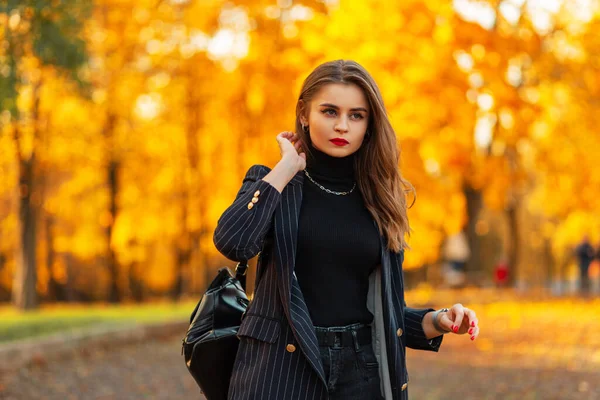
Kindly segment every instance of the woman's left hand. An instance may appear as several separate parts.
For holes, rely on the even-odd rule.
[[[439,324],[443,327],[450,330],[452,333],[461,334],[469,333],[471,337],[471,340],[475,340],[479,334],[479,328],[477,316],[474,311],[465,307],[461,304],[457,303],[450,308],[447,312],[443,312],[439,317]]]

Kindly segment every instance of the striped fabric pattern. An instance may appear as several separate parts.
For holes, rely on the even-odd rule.
[[[271,169],[262,165],[253,165],[248,171],[234,200],[218,220],[213,239],[216,247],[224,256],[234,261],[248,260],[259,253],[258,272],[258,286],[239,329],[240,344],[231,381],[229,399],[276,400],[319,400],[328,398],[324,373],[312,322],[294,272],[299,214],[302,200],[303,173],[299,171],[280,194],[270,183],[261,180]],[[423,316],[432,309],[419,310],[406,307],[404,300],[402,268],[403,252],[395,253],[386,250],[385,240],[382,236],[382,259],[381,272],[385,333],[393,399],[407,399],[406,347],[425,350],[438,351],[442,336],[431,340],[426,339],[421,325]],[[258,190],[257,201],[251,209],[247,207]],[[397,329],[401,329],[406,333],[398,337]],[[265,245],[267,235],[274,239]]]

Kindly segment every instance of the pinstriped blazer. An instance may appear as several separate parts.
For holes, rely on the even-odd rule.
[[[298,172],[280,194],[270,183],[261,180],[271,169],[262,165],[253,165],[246,174],[234,201],[219,218],[213,239],[215,246],[226,257],[234,261],[248,260],[258,254],[257,284],[254,296],[241,323],[238,333],[240,343],[230,384],[229,399],[274,400],[323,400],[328,398],[325,374],[321,363],[317,341],[312,322],[294,272],[299,212],[302,202],[302,186],[304,182],[302,171]],[[380,362],[381,391],[386,399],[408,399],[405,348],[438,351],[443,335],[428,341],[422,329],[422,321],[425,314],[434,309],[414,309],[406,307],[404,300],[402,267],[404,252],[395,253],[388,250],[385,238],[381,236],[381,264],[370,277],[369,306],[374,315],[373,331],[375,352]]]

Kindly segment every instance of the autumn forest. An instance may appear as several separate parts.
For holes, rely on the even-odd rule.
[[[431,0],[427,1],[335,0],[5,0],[0,3],[0,300],[26,310],[52,302],[126,302],[170,297],[175,299],[202,292],[219,266],[235,266],[216,251],[212,239],[217,219],[232,201],[248,168],[254,164],[274,165],[280,157],[275,137],[279,132],[293,129],[298,92],[303,79],[319,62],[348,58],[363,64],[378,82],[401,148],[401,172],[416,187],[417,199],[408,212],[413,230],[404,266],[408,273],[437,265],[445,238],[465,227],[472,253],[467,269],[475,282],[481,283],[502,256],[511,267],[511,280],[534,286],[567,279],[574,273],[572,250],[586,234],[594,245],[600,243],[600,4],[599,0]]]

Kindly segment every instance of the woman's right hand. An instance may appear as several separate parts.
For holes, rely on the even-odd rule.
[[[289,131],[284,131],[277,135],[276,139],[279,146],[282,160],[294,168],[296,172],[306,168],[306,155],[304,152],[300,152],[302,148],[302,144],[296,133]]]

